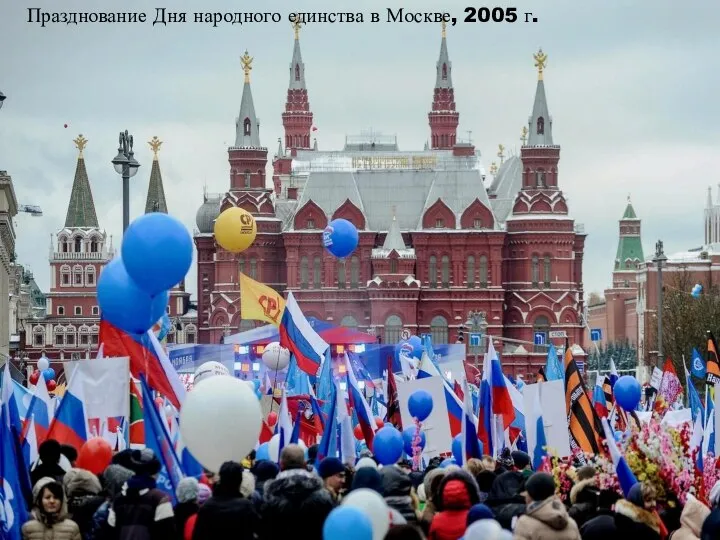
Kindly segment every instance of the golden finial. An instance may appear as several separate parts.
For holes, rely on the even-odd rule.
[[[151,146],[150,147],[154,154],[154,160],[158,160],[158,154],[160,147],[162,143],[157,136],[153,136],[153,138],[147,143]]]
[[[292,22],[292,24],[294,31],[295,41],[299,40],[299,35],[300,29],[303,23],[299,20],[298,21],[297,15],[299,15],[300,14],[296,14],[296,20]]]
[[[446,21],[443,20],[441,23],[441,30],[442,28],[441,34],[442,38],[446,38]]]
[[[500,144],[498,146],[498,151],[497,155],[500,159],[500,164],[502,165],[504,161],[504,149],[505,149],[504,145]]]
[[[524,125],[521,131],[521,136],[520,140],[522,141],[523,147],[526,143],[528,134],[528,128],[525,126]]]
[[[498,167],[496,163],[492,161],[490,169],[490,174],[495,175],[497,172],[498,171]]]
[[[543,53],[542,49],[540,47],[539,52],[533,55],[535,62],[535,66],[538,70],[538,80],[543,80],[543,71],[547,64],[547,54]]]
[[[253,57],[250,57],[247,50],[246,50],[244,54],[241,58],[241,61],[245,75],[244,83],[250,83],[250,72],[252,68]]]
[[[87,144],[88,140],[81,134],[79,134],[79,136],[75,139],[73,141],[79,151],[79,155],[78,158],[82,158],[83,156],[83,151]]]

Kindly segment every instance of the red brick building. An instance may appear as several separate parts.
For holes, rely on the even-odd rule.
[[[534,101],[520,155],[501,159],[501,166],[487,177],[476,148],[457,139],[459,117],[452,81],[453,72],[444,29],[437,63],[428,118],[430,133],[424,151],[399,151],[396,138],[370,133],[346,137],[344,148],[333,151],[319,150],[313,135],[313,116],[297,30],[289,71],[287,98],[281,118],[285,133],[272,160],[272,184],[265,177],[268,149],[262,145],[250,83],[251,57],[244,55],[245,80],[236,129],[236,144],[228,149],[231,179],[226,194],[206,197],[197,215],[199,342],[216,344],[224,334],[253,327],[255,322],[243,320],[239,308],[238,270],[283,292],[292,290],[306,315],[377,334],[384,343],[398,342],[403,328],[415,334],[430,333],[435,343],[454,343],[470,312],[482,312],[488,334],[511,339],[502,348],[504,365],[511,371],[531,373],[530,363],[545,361],[545,348],[533,346],[535,334],[547,342],[550,331],[565,331],[571,344],[583,344],[583,300],[582,270],[585,236],[569,215],[558,172],[561,147],[554,142],[543,78],[546,56],[540,51],[535,57],[538,73]],[[219,212],[233,206],[243,207],[257,218],[258,234],[254,245],[240,255],[228,253],[215,244],[212,225]],[[335,218],[347,218],[359,229],[358,249],[344,261],[334,258],[322,247],[322,230]]]

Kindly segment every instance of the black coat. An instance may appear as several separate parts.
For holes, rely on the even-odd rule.
[[[626,500],[620,500],[616,504],[614,513],[604,513],[586,522],[581,529],[581,536],[583,540],[605,540],[609,538],[617,539],[644,540],[660,540],[661,536],[657,531],[657,519],[652,513],[634,506]]]
[[[252,540],[259,527],[259,518],[251,500],[236,496],[213,495],[209,500],[205,502],[198,512],[193,534],[193,540],[213,540],[223,538],[232,538],[236,540]]]
[[[264,540],[276,540],[288,538],[297,538],[301,530],[303,540],[322,540],[322,529],[326,518],[335,505],[329,492],[324,488],[322,480],[316,475],[302,470],[292,470],[283,472],[265,486],[264,502],[262,506],[262,524],[260,537]]]
[[[520,494],[524,491],[526,479],[522,473],[517,471],[510,471],[500,474],[494,481],[490,493],[485,504],[492,509],[495,514],[495,518],[502,527],[507,530],[511,530],[513,518],[525,514],[526,508],[526,503],[524,497]]]

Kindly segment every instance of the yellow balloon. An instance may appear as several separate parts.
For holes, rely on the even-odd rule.
[[[243,209],[236,207],[231,207],[222,212],[215,221],[214,232],[216,242],[227,251],[237,253],[241,252],[249,248],[255,240],[257,232],[257,227],[256,222],[252,215]]]

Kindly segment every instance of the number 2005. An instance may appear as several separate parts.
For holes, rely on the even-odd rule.
[[[517,13],[517,8],[512,7],[508,8],[496,7],[492,8],[484,7],[476,8],[472,7],[468,7],[463,11],[466,15],[464,22],[487,22],[491,21],[496,22],[516,22],[518,18]]]

